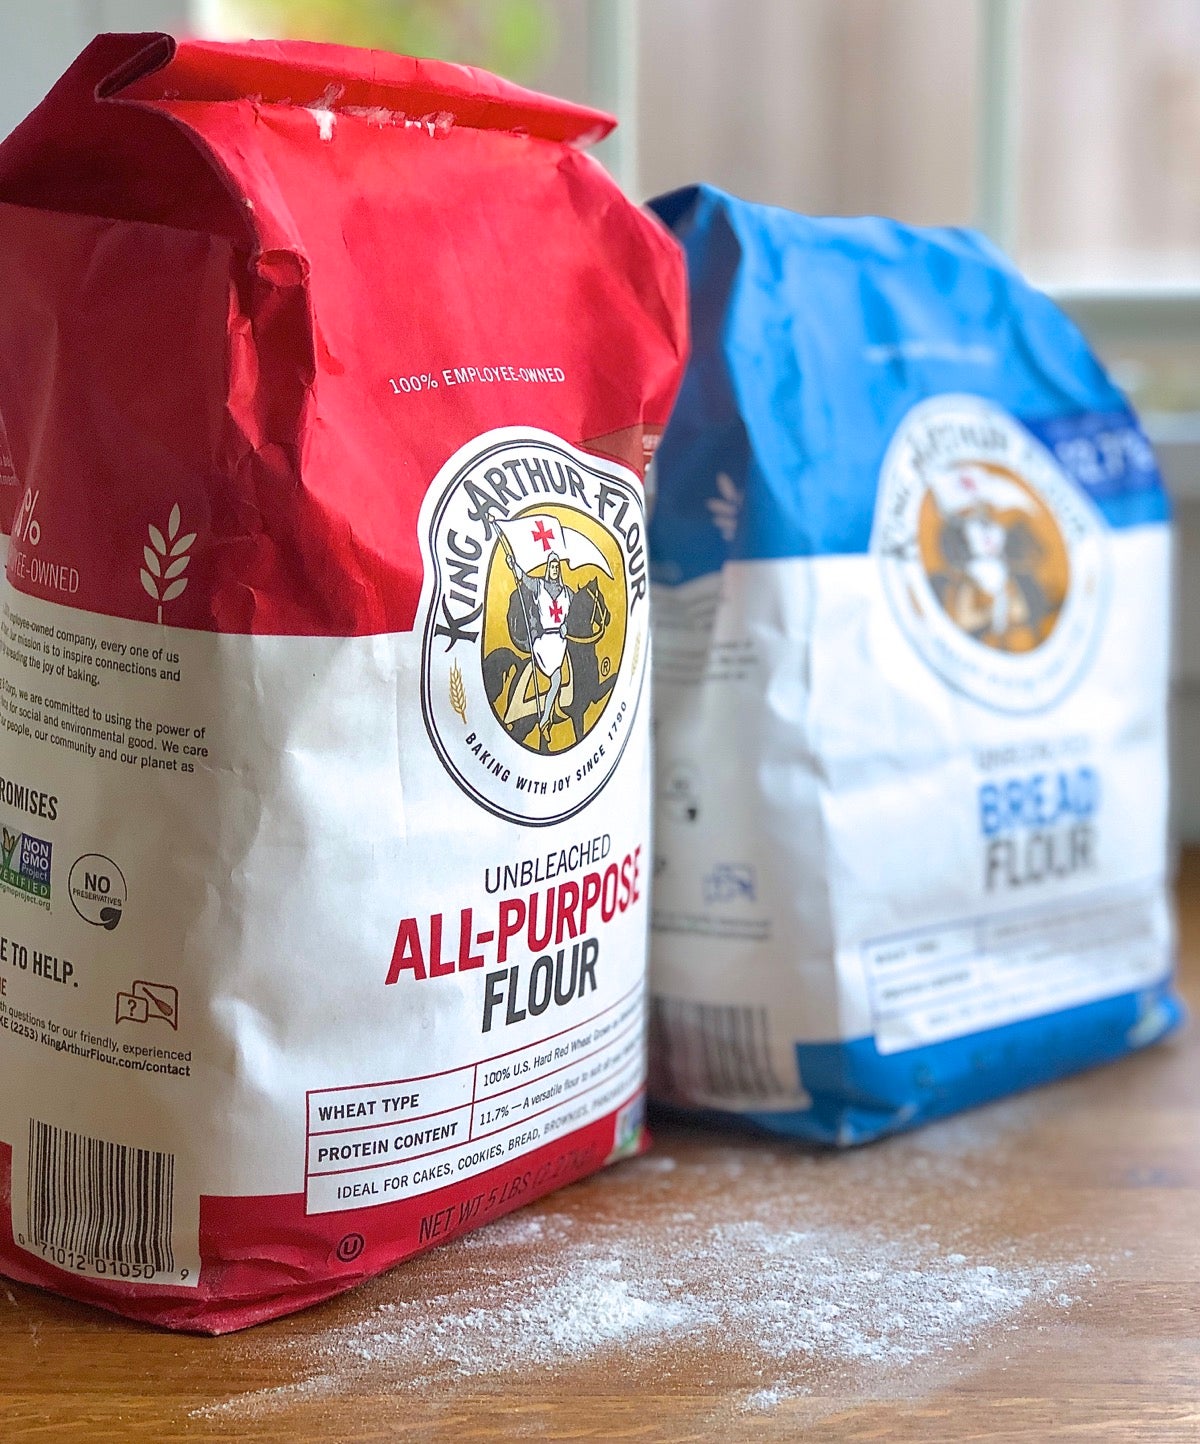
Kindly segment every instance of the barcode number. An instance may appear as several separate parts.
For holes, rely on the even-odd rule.
[[[26,1217],[28,1234],[17,1241],[60,1267],[123,1279],[148,1280],[165,1273],[181,1282],[188,1280],[188,1269],[177,1270],[172,1240],[175,1180],[175,1155],[100,1140],[30,1119]]]

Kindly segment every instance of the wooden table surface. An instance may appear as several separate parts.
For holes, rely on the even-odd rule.
[[[1200,1031],[1192,1027],[1175,1040],[1117,1065],[846,1156],[828,1156],[745,1138],[661,1127],[655,1153],[580,1184],[299,1317],[218,1340],[162,1335],[0,1280],[0,1437],[2,1441],[233,1440],[243,1441],[505,1439],[998,1441],[1200,1439]],[[1186,859],[1182,887],[1183,989],[1200,1003],[1200,855]]]

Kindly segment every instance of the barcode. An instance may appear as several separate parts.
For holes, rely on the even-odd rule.
[[[30,1244],[40,1248],[64,1250],[77,1257],[169,1273],[176,1272],[172,1239],[175,1161],[174,1155],[107,1142],[30,1119],[27,1183],[27,1224]]]
[[[708,1004],[657,996],[652,999],[650,1029],[653,1091],[666,1100],[693,1101],[700,1095],[715,1098],[766,1099],[796,1093],[796,1087],[782,1084],[771,1062],[766,1008]]]

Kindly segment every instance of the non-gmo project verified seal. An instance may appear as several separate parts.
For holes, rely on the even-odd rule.
[[[14,833],[4,826],[0,835],[0,884],[48,909],[51,893],[51,875],[52,843],[25,833]]]

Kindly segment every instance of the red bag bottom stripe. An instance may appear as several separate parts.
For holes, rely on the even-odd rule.
[[[12,1154],[9,1145],[0,1143],[0,1272],[16,1280],[135,1320],[181,1331],[219,1335],[273,1319],[328,1299],[396,1265],[597,1171],[611,1154],[616,1117],[628,1100],[609,1114],[526,1155],[414,1199],[330,1214],[306,1215],[304,1194],[244,1197],[202,1196],[200,1208],[201,1280],[195,1289],[101,1281],[42,1261],[14,1244],[11,1219]],[[649,1136],[643,1128],[637,1153],[649,1148]]]

